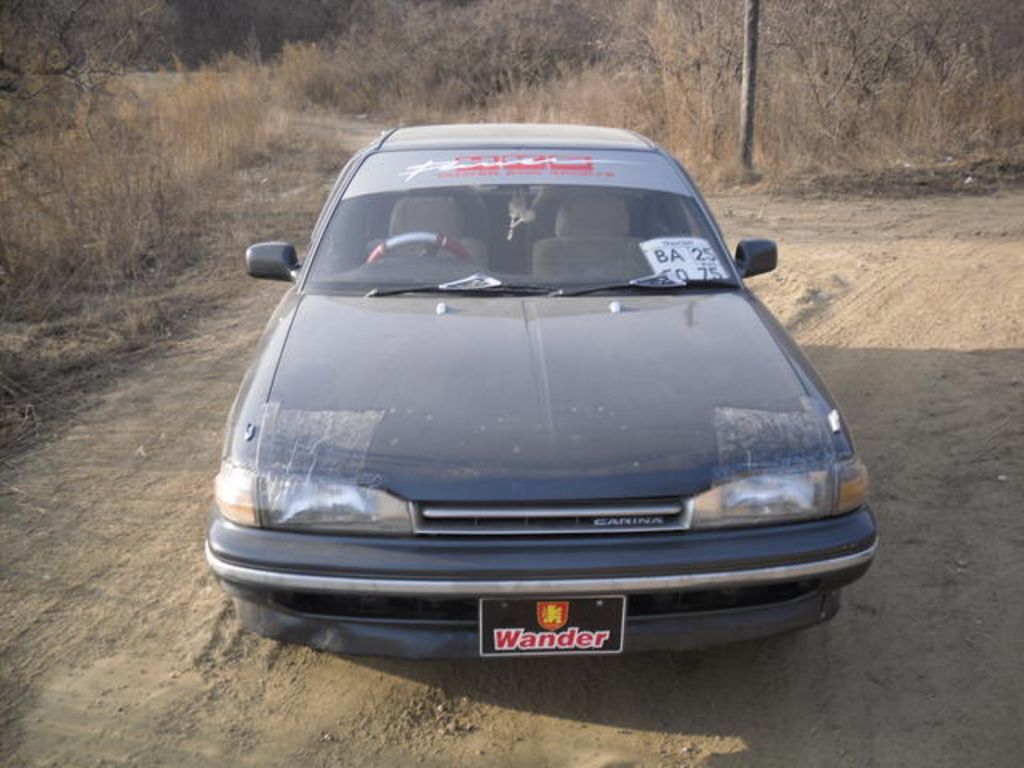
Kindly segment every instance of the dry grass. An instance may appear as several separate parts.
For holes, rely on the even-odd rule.
[[[998,161],[1018,167],[1024,162],[1024,71],[1019,67],[993,67],[984,49],[972,49],[950,31],[914,37],[924,17],[895,13],[883,4],[861,3],[860,8],[876,6],[877,14],[842,19],[836,4],[826,2],[818,7],[819,16],[800,16],[800,3],[769,6],[763,32],[755,159],[759,170],[777,183],[808,174],[875,171],[896,166],[941,164],[949,158]],[[630,50],[642,52],[640,64],[623,58],[616,67],[603,63],[557,80],[515,89],[469,115],[514,120],[561,120],[622,125],[651,135],[672,150],[709,185],[738,181],[739,52],[741,48],[739,7],[697,1],[632,3],[618,20]]]
[[[738,179],[738,103],[742,40],[742,3],[731,0],[635,0],[622,4],[595,2],[553,4],[539,0],[479,0],[454,7],[431,3],[382,2],[333,46],[289,46],[273,66],[275,79],[292,103],[383,115],[410,122],[458,119],[549,120],[617,125],[637,129],[670,147],[708,184],[728,184]],[[1000,26],[1024,21],[1024,11],[1009,0],[988,0],[977,6],[942,0],[912,0],[898,5],[884,0],[794,0],[763,5],[756,150],[758,171],[777,182],[804,175],[940,164],[948,157],[1024,164],[1024,58],[1011,42],[998,49],[993,42]]]
[[[265,71],[236,60],[218,69],[135,80],[136,88],[121,82],[104,92],[75,100],[70,111],[57,101],[29,106],[39,111],[50,110],[51,129],[22,134],[2,155],[0,198],[0,427],[16,428],[32,418],[39,402],[75,381],[69,374],[86,370],[114,352],[137,348],[166,333],[183,314],[182,298],[174,292],[184,271],[202,264],[211,255],[202,231],[203,219],[232,183],[231,172],[260,158],[274,139],[277,127],[267,104],[269,89]]]
[[[339,78],[335,64],[323,48],[312,43],[286,44],[274,67],[274,79],[279,97],[283,103],[294,108],[302,108],[312,106],[337,106],[345,103],[345,78]]]
[[[488,104],[497,95],[525,85],[540,84],[567,72],[599,61],[599,47],[594,41],[609,29],[602,10],[612,6],[603,2],[552,2],[548,0],[486,0],[464,4],[424,1],[379,0],[367,5],[354,25],[331,45],[287,45],[273,66],[285,92],[298,101],[345,111],[412,115],[429,119]]]
[[[172,176],[186,184],[195,179],[250,165],[262,156],[280,128],[279,116],[271,102],[271,87],[266,69],[237,59],[224,61],[217,69],[209,68],[190,73],[180,72],[181,83],[158,94],[150,105],[154,138],[163,148],[162,155]]]

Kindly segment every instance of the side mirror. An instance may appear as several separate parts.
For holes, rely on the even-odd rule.
[[[295,248],[291,243],[279,242],[265,242],[252,245],[246,250],[245,258],[247,271],[249,275],[256,278],[289,281],[293,281],[297,278],[300,265]]]
[[[762,239],[747,239],[739,242],[736,249],[735,260],[741,274],[744,278],[772,271],[776,268],[778,258],[776,242],[770,240]]]

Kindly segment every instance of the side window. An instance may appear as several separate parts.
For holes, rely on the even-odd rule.
[[[372,249],[385,237],[388,217],[396,199],[396,195],[370,195],[340,201],[331,217],[319,246],[318,257],[318,271],[326,275],[337,275],[353,269],[363,264]]]
[[[321,231],[327,227],[333,211],[336,207],[341,188],[347,181],[350,175],[365,156],[365,152],[356,152],[343,167],[334,184],[324,206],[321,210],[313,230],[310,245],[315,242]]]

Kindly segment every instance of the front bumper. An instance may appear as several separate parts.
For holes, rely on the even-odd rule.
[[[259,634],[343,653],[435,658],[474,656],[478,650],[475,602],[479,597],[508,595],[545,597],[596,594],[627,594],[626,650],[686,649],[784,632],[828,620],[838,608],[838,589],[860,577],[869,567],[877,546],[875,523],[867,507],[841,517],[772,527],[641,535],[478,539],[438,538],[381,538],[300,534],[235,526],[214,513],[208,529],[207,562],[235,600],[243,625]]]

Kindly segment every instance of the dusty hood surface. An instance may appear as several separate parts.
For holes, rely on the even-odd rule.
[[[281,357],[259,433],[260,469],[373,483],[415,501],[494,501],[658,497],[692,493],[706,488],[714,477],[757,466],[812,462],[831,452],[831,440],[821,412],[747,298],[739,291],[621,298],[622,313],[609,313],[609,298],[407,296],[372,298],[308,295],[302,299]],[[446,315],[435,312],[441,299],[449,306]]]

